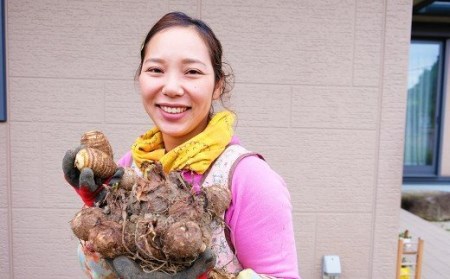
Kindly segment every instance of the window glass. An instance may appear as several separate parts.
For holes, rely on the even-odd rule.
[[[411,166],[420,167],[431,167],[433,170],[436,163],[438,126],[436,118],[438,112],[439,104],[438,92],[439,88],[439,71],[442,57],[441,56],[443,44],[441,42],[421,41],[412,41],[409,54],[408,86],[407,99],[407,106],[404,155],[404,163],[405,167]]]

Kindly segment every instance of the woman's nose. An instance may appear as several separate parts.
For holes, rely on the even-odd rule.
[[[163,94],[170,97],[174,97],[183,95],[184,93],[180,79],[175,75],[173,74],[168,76],[166,80],[163,88],[162,91]]]

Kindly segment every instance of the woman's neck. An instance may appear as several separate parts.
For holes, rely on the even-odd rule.
[[[163,137],[164,147],[167,153],[179,145],[183,143],[182,142],[175,139],[171,137],[167,136],[163,134],[162,137]]]
[[[203,122],[198,125],[195,129],[188,133],[184,135],[179,137],[175,137],[162,133],[162,136],[166,152],[170,151],[178,146],[183,144],[191,139],[201,133],[205,130],[208,124],[209,120],[205,119]]]

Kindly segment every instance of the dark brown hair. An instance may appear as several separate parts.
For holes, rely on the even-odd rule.
[[[222,60],[222,45],[208,25],[201,20],[192,18],[181,12],[172,12],[163,16],[149,31],[141,47],[141,61],[136,73],[136,78],[139,76],[141,71],[146,52],[146,47],[150,40],[160,31],[173,27],[194,27],[207,46],[209,53],[213,69],[214,69],[215,83],[217,85],[219,81],[223,80],[223,90],[221,93],[221,99],[223,103],[222,95],[231,92],[232,76],[233,78],[231,67],[227,67],[228,74],[224,72],[224,63]]]

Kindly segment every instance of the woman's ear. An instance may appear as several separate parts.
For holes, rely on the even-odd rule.
[[[216,84],[213,94],[212,99],[215,100],[219,99],[221,96],[223,92],[224,88],[224,78],[221,78]]]

